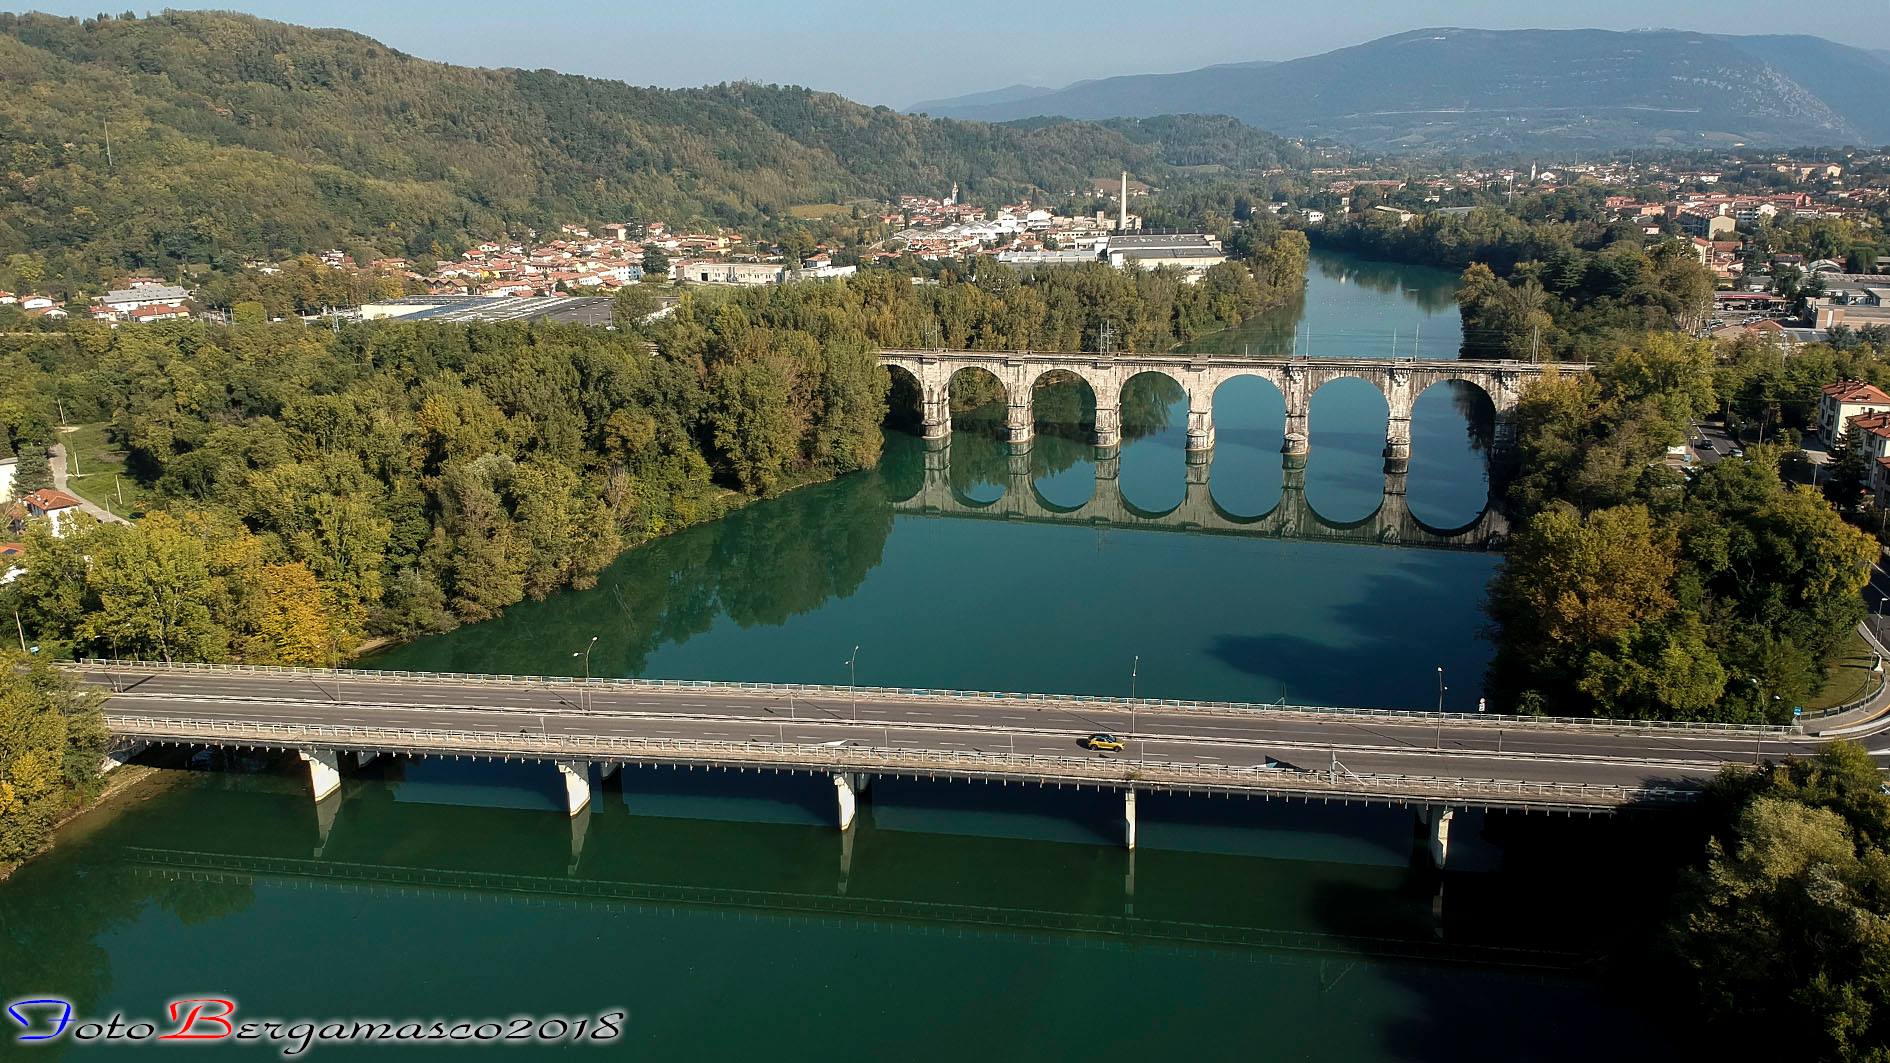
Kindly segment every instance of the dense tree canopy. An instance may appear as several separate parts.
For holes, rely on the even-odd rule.
[[[1863,613],[1861,592],[1877,550],[1872,539],[1852,527],[1813,489],[1782,482],[1777,448],[1757,447],[1688,478],[1662,461],[1667,447],[1687,439],[1687,423],[1715,407],[1713,347],[1663,333],[1617,348],[1600,369],[1583,377],[1547,379],[1528,390],[1518,414],[1521,471],[1509,491],[1521,528],[1491,590],[1490,611],[1498,626],[1498,648],[1489,679],[1496,702],[1536,711],[1617,716],[1783,722],[1819,686],[1825,663]]]
[[[106,732],[95,697],[80,691],[45,659],[33,659],[15,651],[0,651],[0,870],[37,852],[47,844],[56,821],[91,793],[106,747]]]
[[[1792,760],[1760,772],[1734,771],[1719,781],[1710,797],[1714,830],[1703,865],[1692,874],[1669,932],[1686,975],[1676,983],[1702,1010],[1710,1042],[1741,1057],[1875,1063],[1890,1059],[1890,798],[1883,793],[1882,775],[1862,747],[1840,742],[1815,759]]]
[[[948,268],[924,284],[897,270],[867,270],[845,281],[686,292],[672,314],[648,323],[649,298],[622,297],[618,327],[364,323],[332,331],[291,322],[184,323],[114,329],[74,322],[66,332],[16,338],[0,366],[19,387],[0,407],[6,429],[21,439],[47,431],[47,406],[62,405],[78,420],[107,420],[132,474],[153,489],[162,503],[133,526],[80,524],[77,535],[31,537],[29,573],[3,592],[35,635],[63,650],[105,656],[324,664],[373,635],[399,637],[492,618],[517,601],[588,583],[626,546],[723,513],[739,501],[876,464],[890,381],[874,357],[879,346],[1080,349],[1109,320],[1132,349],[1162,349],[1275,304],[1303,284],[1304,242],[1289,233],[1257,261],[1221,264],[1192,286],[1173,271],[1123,272],[1101,266],[1022,273],[982,260]]]

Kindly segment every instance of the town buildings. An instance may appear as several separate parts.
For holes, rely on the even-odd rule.
[[[1821,390],[1818,414],[1819,435],[1827,445],[1833,445],[1853,419],[1864,415],[1890,411],[1890,395],[1873,385],[1859,380],[1845,380],[1826,385]]]

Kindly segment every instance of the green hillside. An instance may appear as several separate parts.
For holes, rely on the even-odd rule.
[[[577,219],[762,224],[793,206],[961,186],[975,197],[1066,191],[1125,168],[1157,181],[1169,172],[1164,153],[1199,156],[1187,123],[1144,131],[1056,121],[1025,129],[912,117],[799,88],[741,84],[667,91],[545,71],[471,69],[415,59],[353,32],[309,29],[226,13],[169,12],[149,18],[74,19],[0,13],[0,256],[34,252],[49,287],[81,287],[123,270],[168,269],[182,263],[229,265],[246,258],[362,244],[390,254],[427,255],[506,230]]]

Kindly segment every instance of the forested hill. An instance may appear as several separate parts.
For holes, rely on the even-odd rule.
[[[415,59],[353,32],[310,29],[228,13],[168,12],[149,18],[72,19],[0,13],[0,253],[38,252],[51,282],[85,283],[114,272],[369,244],[383,252],[420,256],[510,227],[580,219],[757,222],[797,205],[948,189],[955,180],[975,197],[1068,190],[1125,168],[1157,181],[1170,171],[1165,156],[1190,165],[1202,154],[1190,122],[1114,128],[1062,121],[1021,128],[911,117],[803,89],[746,84],[666,91],[552,72],[466,68]],[[1292,149],[1268,137],[1250,158],[1271,166]],[[1224,140],[1227,130],[1201,123],[1203,138]]]

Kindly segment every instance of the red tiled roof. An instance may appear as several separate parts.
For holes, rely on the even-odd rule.
[[[48,488],[28,493],[22,499],[26,504],[43,512],[47,512],[80,506],[81,502],[78,498],[57,490]]]
[[[1890,404],[1890,394],[1866,382],[1855,380],[1845,380],[1826,385],[1821,389],[1824,394],[1841,403],[1877,403]]]

